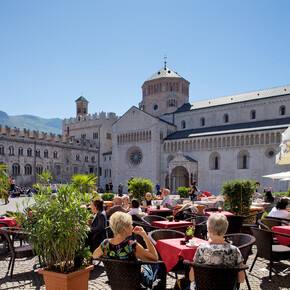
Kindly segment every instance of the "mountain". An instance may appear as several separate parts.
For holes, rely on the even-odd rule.
[[[15,127],[20,129],[27,128],[25,129],[35,130],[40,132],[44,132],[58,134],[62,134],[62,119],[56,118],[49,119],[45,119],[40,117],[29,115],[25,115],[11,116],[7,115],[4,111],[0,111],[0,124],[2,127],[7,126],[13,128]]]

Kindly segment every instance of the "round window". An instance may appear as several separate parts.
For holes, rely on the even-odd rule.
[[[153,107],[154,110],[156,111],[158,109],[158,105],[156,103]]]
[[[137,165],[141,163],[142,159],[142,154],[139,150],[136,150],[132,151],[129,157],[131,162],[133,165]]]
[[[275,150],[272,148],[268,148],[265,152],[266,157],[271,158],[273,158],[275,155]]]

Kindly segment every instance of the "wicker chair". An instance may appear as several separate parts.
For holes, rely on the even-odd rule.
[[[231,216],[227,216],[227,217],[229,224],[226,234],[239,233],[241,232],[241,228],[243,223],[243,221],[245,217],[243,216],[233,215],[229,215]]]
[[[146,232],[147,234],[152,231],[154,230],[158,230],[160,228],[152,226],[149,224],[145,222],[141,221],[142,222],[134,221],[133,222],[133,226],[136,227],[134,226],[139,226],[143,227],[143,228]]]
[[[207,240],[207,226],[206,222],[202,222],[200,223],[195,225],[194,237],[202,239]]]
[[[258,223],[262,229],[268,230],[271,231],[272,227],[275,226],[287,225],[287,223],[277,219],[267,218],[262,219],[258,220]]]
[[[283,218],[273,217],[266,216],[265,218],[268,219],[272,219],[280,221],[284,223],[290,223],[290,219]]]
[[[239,249],[242,255],[243,259],[243,263],[246,264],[248,259],[248,257],[251,251],[252,247],[256,240],[252,235],[247,234],[243,234],[235,233],[237,234],[233,234],[225,235],[224,237],[226,241],[235,246]],[[245,276],[247,285],[249,290],[251,289],[250,286],[247,275]]]
[[[21,240],[25,239],[25,234],[21,233],[21,230],[17,229],[16,231],[14,228],[1,228],[1,232],[2,231],[7,242],[10,250],[9,255],[11,256],[8,267],[7,274],[5,275],[8,275],[10,269],[10,278],[12,278],[15,260],[18,258],[30,257],[35,256],[33,249],[30,245],[23,245],[15,247],[14,242],[17,239],[21,239]]]
[[[157,286],[152,289],[166,289],[166,269],[165,265],[163,261],[152,262],[134,261],[120,260],[112,259],[101,257],[99,260],[103,262],[108,277],[109,283],[112,289],[113,290],[121,290],[125,289],[128,290],[132,290],[141,289],[141,264],[158,265],[161,269],[161,276],[162,274],[161,280]]]
[[[271,282],[272,276],[272,272],[273,262],[275,261],[286,260],[290,259],[290,248],[286,246],[280,245],[274,245],[273,242],[273,232],[268,230],[252,228],[252,231],[256,239],[257,252],[251,267],[249,272],[251,272],[258,257],[260,257],[266,259],[270,261],[269,270],[269,279]],[[275,233],[275,235],[279,235],[284,236],[283,234]]]
[[[253,227],[258,228],[258,220],[261,219],[262,216],[265,211],[266,210],[258,210],[258,212],[254,214],[251,214],[245,217],[245,219],[246,223],[243,223],[241,228],[241,232],[247,234],[252,234],[251,228]]]
[[[168,220],[164,217],[163,217],[156,215],[146,215],[148,216],[143,216],[141,219],[141,220],[150,225],[152,225],[150,224],[154,221],[164,221]]]
[[[209,211],[214,212],[218,212],[219,208],[218,210],[218,207],[211,207],[207,208],[203,211],[208,212]]]
[[[228,290],[232,290],[236,288],[238,273],[249,268],[245,265],[233,266],[234,267],[218,266],[208,265],[190,262],[188,261],[183,261],[185,267],[193,267],[196,285],[195,289],[200,290],[209,290],[207,289],[216,290],[221,290],[219,289]],[[186,269],[186,273],[190,272]]]

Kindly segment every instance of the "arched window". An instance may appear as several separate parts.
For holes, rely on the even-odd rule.
[[[36,153],[36,157],[40,157],[40,150],[36,150],[35,155]]]
[[[56,175],[58,175],[58,177],[61,173],[61,166],[60,165],[56,165]]]
[[[78,153],[76,156],[76,161],[80,161],[80,157]]]
[[[169,155],[167,158],[167,168],[169,168],[169,165],[170,161],[174,159],[174,156],[173,155]]]
[[[85,156],[85,162],[88,162],[88,156]]]
[[[238,157],[238,169],[249,169],[250,165],[250,156],[248,152],[249,151],[244,150],[244,151],[239,152]]]
[[[182,129],[186,128],[186,122],[183,120],[181,123],[181,127]]]
[[[20,175],[20,165],[18,163],[14,163],[12,166],[12,175],[16,176],[19,175]]]
[[[33,149],[29,148],[27,150],[27,156],[32,156],[32,150]]]
[[[43,166],[41,165],[37,165],[36,169],[36,173],[40,175],[43,173]]]
[[[95,161],[95,156],[93,155],[91,159],[92,163],[96,162]]]
[[[54,159],[57,159],[58,158],[57,154],[58,156],[57,151],[54,151],[53,156]]]
[[[200,120],[200,126],[205,126],[205,119],[203,116]]]
[[[4,146],[2,145],[0,145],[0,155],[4,155]]]
[[[44,158],[48,158],[48,150],[44,150]]]
[[[24,168],[25,173],[24,174],[29,176],[32,175],[32,166],[30,164],[26,164]]]
[[[220,168],[220,156],[218,152],[213,152],[210,156],[209,162],[209,166],[210,170],[219,170]]]
[[[11,146],[9,148],[9,155],[14,155],[14,148],[15,147]]]
[[[229,115],[228,114],[224,114],[223,118],[223,122],[226,123],[230,122],[229,121]]]
[[[250,113],[250,119],[252,119],[252,120],[256,119],[256,111],[254,110],[253,109]]]
[[[23,156],[23,149],[24,148],[20,147],[18,149],[18,154],[19,156]]]
[[[285,115],[286,113],[286,108],[283,104],[281,107],[280,105],[279,111],[279,115]]]

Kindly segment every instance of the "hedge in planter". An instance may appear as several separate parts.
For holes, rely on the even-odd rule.
[[[153,193],[154,187],[154,185],[150,179],[146,180],[147,179],[138,178],[134,178],[134,179],[127,181],[128,187],[129,192],[133,194],[134,198],[141,200],[145,198],[145,194],[148,192]]]
[[[226,198],[224,205],[227,207],[229,211],[237,215],[242,215],[242,214],[246,215],[250,212],[250,208],[252,201],[252,199],[256,189],[256,181],[247,180],[243,180],[238,179],[223,183],[222,189],[222,193]]]
[[[188,198],[189,196],[190,188],[184,187],[179,187],[177,190],[177,194],[180,195],[180,198]]]

